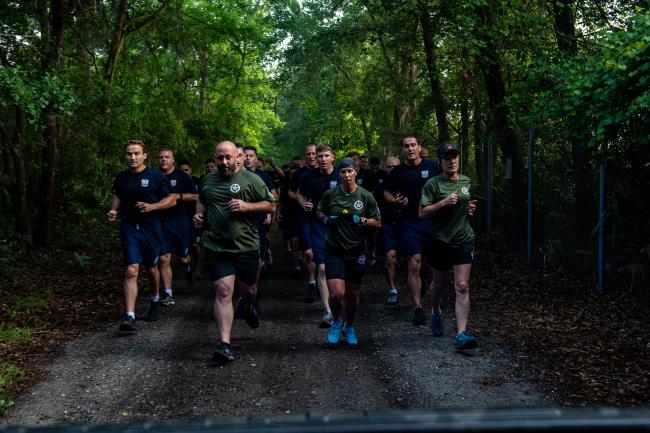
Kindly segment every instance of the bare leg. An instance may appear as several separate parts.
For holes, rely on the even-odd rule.
[[[170,253],[159,256],[159,262],[158,267],[160,271],[160,279],[162,280],[163,288],[166,289],[172,289],[172,277],[173,279],[171,264],[171,253]]]
[[[346,302],[345,308],[346,314],[346,326],[352,326],[356,315],[357,310],[360,300],[360,286],[361,285],[349,282],[345,282]]]
[[[135,312],[135,306],[138,292],[137,281],[139,269],[139,264],[132,264],[125,267],[125,271],[123,285],[126,307],[126,312]]]
[[[385,267],[386,279],[390,290],[391,289],[396,288],[395,280],[396,270],[396,250],[390,250],[385,253]]]
[[[472,264],[454,265],[454,283],[456,295],[455,305],[455,309],[458,332],[466,331],[469,315],[470,306],[469,289],[469,281]]]
[[[432,311],[436,313],[441,313],[440,305],[440,301],[442,293],[446,287],[448,283],[448,277],[449,273],[448,270],[433,269],[433,278],[430,285],[431,293],[431,297]]]
[[[313,249],[309,249],[304,251],[303,259],[305,267],[307,271],[307,281],[315,281],[316,271],[316,266],[313,260]]]
[[[420,277],[421,261],[421,254],[416,254],[407,258],[408,264],[408,271],[407,284],[413,300],[415,308],[422,308],[421,297],[421,281]]]
[[[235,280],[235,275],[229,275],[218,280],[213,283],[215,288],[215,300],[213,308],[213,311],[219,334],[220,340],[226,343],[230,343],[230,337],[234,313],[232,303],[232,298],[234,290]]]
[[[343,307],[343,299],[345,295],[346,286],[344,280],[340,279],[330,279],[326,281],[328,289],[328,291],[330,294],[328,302],[332,309],[332,314],[335,320],[340,320]]]
[[[326,279],[325,270],[325,264],[319,264],[318,267],[318,279],[317,281],[320,295],[324,308],[328,310],[330,309],[330,305],[329,301],[330,297],[328,289],[328,283]]]

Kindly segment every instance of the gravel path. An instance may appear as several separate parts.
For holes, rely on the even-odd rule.
[[[446,335],[440,339],[432,337],[427,327],[413,327],[411,303],[403,290],[399,305],[390,307],[383,304],[385,283],[377,264],[363,281],[361,310],[357,323],[360,348],[325,348],[325,332],[317,327],[322,312],[319,303],[303,304],[303,282],[288,277],[289,269],[286,258],[280,258],[261,283],[262,324],[257,330],[250,330],[243,321],[236,321],[233,331],[233,349],[237,358],[235,363],[217,368],[209,362],[217,334],[211,314],[209,281],[201,280],[190,290],[183,281],[178,282],[177,304],[163,310],[162,320],[154,323],[138,320],[139,334],[122,338],[114,336],[114,326],[67,344],[63,355],[50,365],[45,380],[19,399],[14,407],[0,421],[0,425],[53,425],[75,423],[101,424],[210,417],[320,413],[336,414],[404,408],[423,409],[518,407],[547,406],[554,402],[535,388],[535,384],[512,376],[508,355],[489,341],[479,338],[480,347],[470,356],[453,351],[451,293],[447,293]],[[138,311],[146,312],[144,303]]]

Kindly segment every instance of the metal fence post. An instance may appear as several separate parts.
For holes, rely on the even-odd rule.
[[[599,211],[598,234],[598,286],[597,291],[599,294],[603,294],[605,289],[604,258],[604,250],[605,236],[604,238],[606,208],[605,201],[606,197],[605,192],[606,164],[605,158],[603,155],[600,165],[599,190]]]
[[[492,146],[493,136],[491,132],[487,138],[487,163],[486,176],[487,174],[486,191],[486,249],[491,251],[492,213],[492,205],[493,171],[493,157],[492,155],[493,151]]]
[[[527,229],[527,261],[530,266],[532,263],[532,217],[533,209],[532,205],[533,201],[533,144],[535,137],[535,129],[531,128],[529,132],[528,147],[528,184]]]

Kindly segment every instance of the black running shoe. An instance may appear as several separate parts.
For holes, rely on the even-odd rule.
[[[158,321],[160,318],[160,307],[159,309],[160,302],[152,302],[154,301],[150,302],[150,307],[148,312],[147,317],[149,321]]]
[[[175,304],[175,300],[174,299],[170,294],[165,292],[161,297],[160,300],[160,304],[163,306],[170,306]]]
[[[424,308],[416,308],[414,312],[414,316],[413,323],[415,326],[419,326],[426,325],[426,315],[423,309]]]
[[[127,314],[124,319],[119,323],[118,328],[118,334],[123,336],[135,334],[137,330],[135,324],[135,319]]]
[[[224,365],[228,363],[233,362],[235,358],[233,354],[229,343],[224,342],[220,341],[217,344],[216,350],[212,357],[212,361],[218,365]]]
[[[308,283],[307,286],[305,294],[304,302],[306,303],[310,303],[314,302],[314,293],[316,289],[316,284],[312,284]]]
[[[253,302],[245,311],[245,320],[247,324],[250,328],[255,329],[259,327],[260,323],[260,319],[259,314],[256,307]]]

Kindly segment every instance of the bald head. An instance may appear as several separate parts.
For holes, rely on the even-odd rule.
[[[217,170],[222,177],[230,177],[235,174],[240,169],[237,163],[238,157],[236,145],[232,142],[228,141],[223,141],[216,145],[215,155]]]

